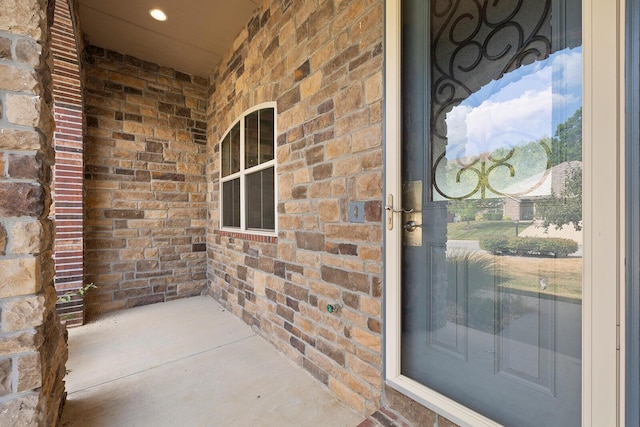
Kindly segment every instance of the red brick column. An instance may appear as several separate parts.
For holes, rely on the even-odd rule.
[[[54,206],[51,213],[55,226],[54,256],[55,262],[55,285],[57,294],[74,293],[84,285],[83,250],[83,116],[81,80],[76,31],[68,1],[56,1],[54,21],[51,31],[52,37],[54,100],[54,113],[56,125],[54,136],[55,164],[53,171],[53,198]],[[70,326],[81,325],[84,320],[84,305],[83,298],[76,295],[68,302],[58,303],[57,307],[62,319]]]
[[[53,133],[49,33],[48,1],[34,0],[0,0],[0,146],[0,426],[55,426],[64,397],[64,378],[67,350],[63,329],[54,308],[56,298],[53,283],[52,240],[52,225],[49,219],[51,167],[54,158],[51,143]]]

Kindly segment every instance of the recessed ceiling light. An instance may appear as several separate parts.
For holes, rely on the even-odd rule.
[[[149,14],[155,19],[159,21],[165,21],[167,20],[167,16],[162,10],[155,8],[149,10]]]

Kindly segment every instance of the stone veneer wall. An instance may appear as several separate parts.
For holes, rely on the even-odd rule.
[[[78,16],[74,6],[70,5],[67,0],[57,0],[55,4],[54,22],[51,29],[52,39],[54,114],[56,126],[54,134],[55,165],[53,169],[53,203],[51,215],[54,219],[55,231],[54,249],[55,269],[54,282],[58,295],[75,294],[70,301],[58,303],[58,311],[67,326],[81,325],[84,321],[84,300],[77,292],[84,285],[83,200],[83,119],[81,73],[77,42],[81,40],[77,23]]]
[[[0,338],[0,426],[52,426],[56,424],[65,394],[63,381],[67,352],[64,331],[55,312],[56,295],[53,283],[54,268],[52,258],[53,227],[49,219],[51,167],[54,158],[51,143],[53,131],[52,109],[51,60],[49,52],[49,29],[53,16],[52,3],[42,0],[0,0],[0,70],[0,309],[1,313]]]
[[[87,128],[85,143],[85,246],[85,280],[98,286],[87,294],[85,300],[87,315],[200,294],[206,288],[206,180],[204,175],[206,162],[206,106],[207,80],[99,48],[90,46],[87,50],[84,97]]]
[[[262,334],[279,349],[355,408],[369,414],[379,407],[382,393],[382,239],[383,159],[382,146],[383,0],[337,0],[310,1],[273,0],[265,3],[236,39],[232,50],[212,75],[208,109],[209,147],[207,174],[209,184],[208,275],[211,294]],[[266,101],[277,101],[278,236],[274,241],[220,231],[219,141],[228,127],[248,108]],[[354,201],[365,202],[365,222],[349,223],[348,204]],[[337,312],[328,313],[327,304],[339,305]]]

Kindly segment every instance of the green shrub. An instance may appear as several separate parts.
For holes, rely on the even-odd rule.
[[[508,238],[502,237],[492,238],[481,239],[479,242],[480,248],[489,252],[493,253],[497,253],[503,250],[508,247]]]
[[[484,239],[479,242],[481,248],[492,253],[497,254],[525,256],[528,255],[536,255],[560,257],[565,257],[578,250],[578,243],[570,239],[558,238],[524,237],[506,238],[496,238]]]

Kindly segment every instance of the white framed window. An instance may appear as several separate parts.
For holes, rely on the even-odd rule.
[[[276,103],[265,103],[244,112],[225,134],[221,141],[220,182],[221,199],[220,214],[220,225],[223,230],[264,234],[275,234],[277,221],[276,212],[276,166],[275,155],[276,133]]]

